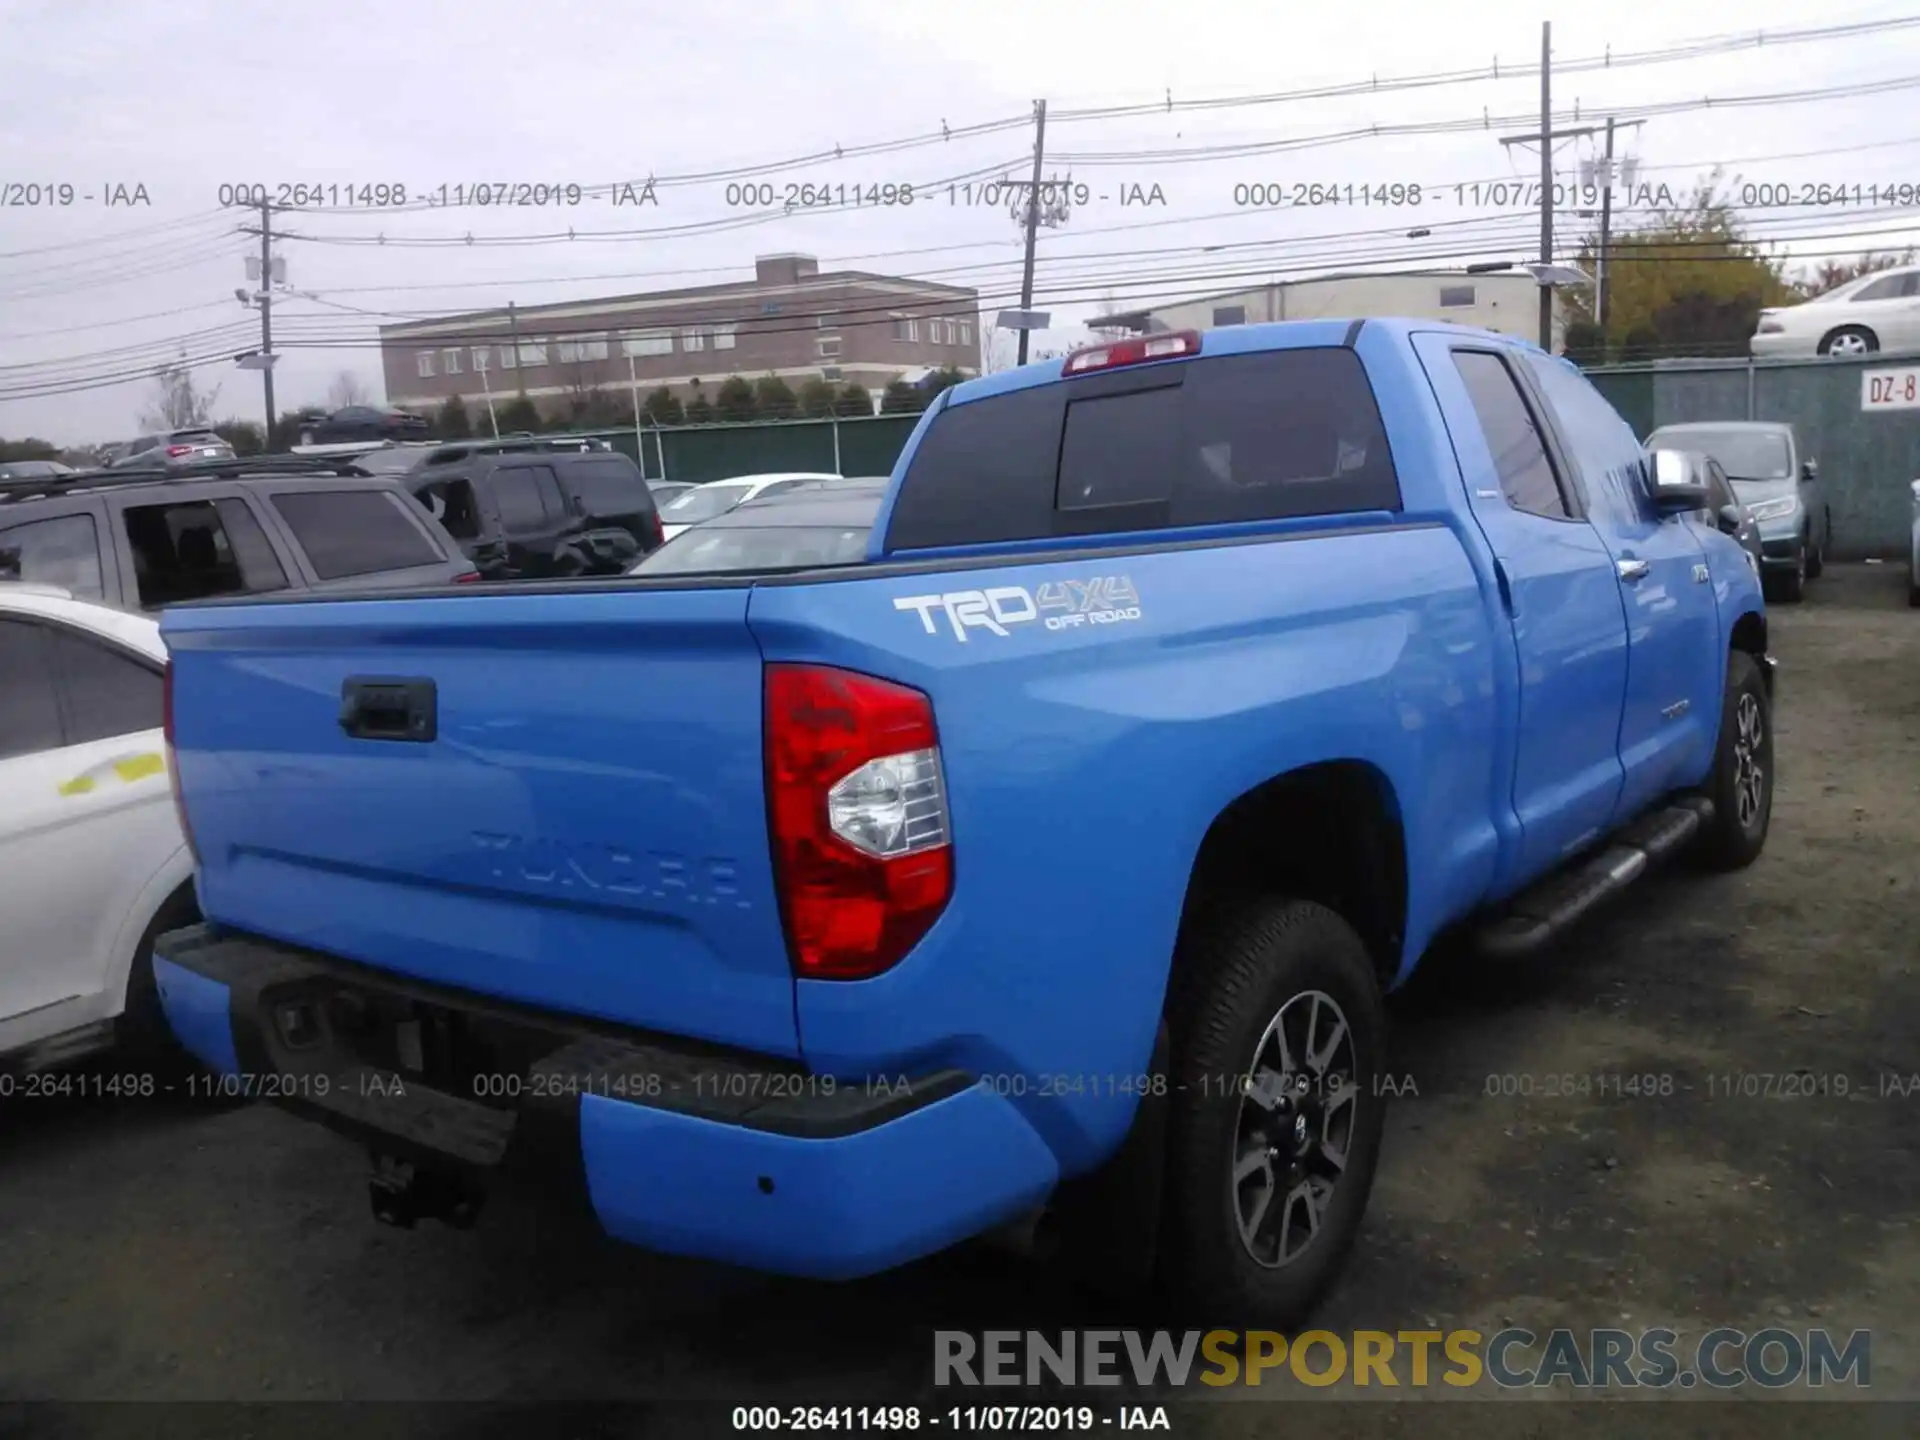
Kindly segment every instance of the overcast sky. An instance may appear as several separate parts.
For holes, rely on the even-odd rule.
[[[1179,102],[1265,95],[1350,82],[1537,64],[1542,20],[1550,18],[1559,65],[1718,37],[1895,18],[1920,7],[1715,0],[1587,6],[1565,16],[1518,4],[1284,7],[1255,0],[971,0],[963,9],[890,0],[768,0],[755,6],[334,0],[323,6],[211,0],[0,0],[0,436],[79,443],[127,438],[152,395],[152,366],[183,347],[219,392],[217,415],[261,419],[261,381],[226,358],[258,344],[258,315],[239,304],[252,215],[221,207],[221,186],[406,187],[413,207],[341,206],[275,216],[293,295],[275,303],[278,406],[320,403],[343,368],[382,394],[375,328],[382,320],[749,278],[755,254],[801,250],[822,262],[977,286],[987,313],[1017,303],[1021,246],[1012,218],[943,183],[958,176],[1026,175],[1033,141],[1029,125],[757,175],[784,202],[788,185],[916,185],[914,204],[773,215],[718,180],[656,184],[656,203],[420,208],[421,195],[474,184],[631,185],[757,165],[1028,116],[1035,97],[1049,100],[1048,170],[1086,186],[1087,202],[1041,239],[1036,304],[1063,322],[1042,344],[1071,343],[1088,314],[1327,270],[1535,258],[1539,223],[1520,192],[1454,187],[1538,177],[1538,158],[1497,138],[1537,127],[1538,75],[1287,102],[1182,109]],[[1654,115],[1618,143],[1642,162],[1638,183],[1684,189],[1716,160],[1754,185],[1920,186],[1920,28],[1557,75],[1553,105],[1567,125],[1616,109],[1911,80],[1881,94]],[[1756,207],[1757,227],[1805,255],[1908,244],[1920,206]],[[1261,209],[1237,185],[1423,186],[1421,204]],[[1485,117],[1493,127],[1275,149],[1307,138]],[[1559,146],[1557,177],[1574,182],[1592,140]],[[1107,119],[1070,112],[1155,102],[1160,108]],[[72,205],[46,204],[45,184],[73,186]],[[1563,259],[1589,222],[1565,217]],[[1182,151],[1252,146],[1268,152],[1193,156]]]

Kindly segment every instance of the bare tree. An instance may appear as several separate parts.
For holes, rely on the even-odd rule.
[[[1913,246],[1899,252],[1867,253],[1845,261],[1824,260],[1794,282],[1795,289],[1808,299],[1824,294],[1844,284],[1891,268],[1912,265],[1915,259]]]
[[[151,431],[168,431],[208,425],[220,388],[217,384],[204,392],[199,387],[183,352],[179,360],[161,367],[155,373],[155,397],[152,404],[138,417],[142,428]]]
[[[362,379],[352,371],[343,369],[336,374],[328,387],[328,401],[330,408],[336,410],[352,406],[365,405],[370,402],[370,392]]]

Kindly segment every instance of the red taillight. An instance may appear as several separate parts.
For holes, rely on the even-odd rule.
[[[177,758],[174,704],[174,666],[169,659],[163,673],[163,731],[169,782],[178,823],[185,841],[197,867],[200,859],[185,807]]]
[[[944,783],[931,701],[917,690],[859,674],[822,666],[773,664],[766,671],[765,748],[774,867],[793,966],[802,979],[861,979],[880,973],[903,959],[941,914],[952,893],[953,863]]]
[[[451,583],[461,584],[479,582],[482,578],[480,572],[473,570],[456,575]]]
[[[1083,349],[1069,354],[1062,372],[1063,376],[1074,376],[1122,366],[1195,355],[1201,350],[1201,335],[1194,330],[1146,336]]]
[[[651,528],[654,546],[657,547],[665,542],[663,522],[656,510],[651,517]]]
[[[169,445],[166,452],[170,458],[193,453],[196,447],[188,445]]]

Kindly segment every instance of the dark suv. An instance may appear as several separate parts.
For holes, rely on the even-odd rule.
[[[55,584],[80,597],[135,611],[221,595],[297,590],[336,591],[435,585],[479,578],[454,541],[420,509],[396,481],[358,476],[345,464],[280,459],[213,462],[154,475],[118,470],[77,472],[56,478],[0,482],[0,578]]]
[[[609,450],[516,449],[478,443],[444,447],[400,479],[456,540],[485,580],[503,580],[619,574],[663,543],[657,504],[638,468],[626,455]]]

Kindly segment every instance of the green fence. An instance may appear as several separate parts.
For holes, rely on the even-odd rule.
[[[571,433],[602,439],[640,463],[649,479],[702,482],[740,475],[790,471],[819,471],[854,476],[888,475],[921,415],[905,414],[849,418],[670,427],[637,432],[631,427]]]
[[[1920,369],[1920,356],[1892,360],[1880,355],[1865,358],[1798,361],[1692,360],[1594,368],[1587,373],[1642,438],[1661,425],[1726,419],[1792,422],[1805,454],[1816,459],[1832,516],[1834,557],[1844,559],[1905,557],[1910,539],[1910,481],[1920,477],[1920,408],[1867,410],[1863,405],[1866,375]]]

